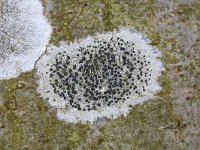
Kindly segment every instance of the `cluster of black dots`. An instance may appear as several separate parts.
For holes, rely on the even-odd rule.
[[[132,94],[133,95],[139,96],[145,91],[151,77],[151,66],[149,61],[147,61],[145,54],[142,54],[140,50],[136,49],[133,42],[128,42],[118,37],[115,39],[111,38],[110,41],[98,40],[94,40],[94,44],[89,45],[85,47],[80,47],[74,55],[70,55],[65,52],[61,52],[56,55],[55,62],[54,64],[48,64],[50,68],[49,72],[45,72],[50,76],[50,83],[53,88],[55,94],[59,95],[62,99],[66,101],[68,106],[84,111],[97,110],[102,107],[116,105],[123,103],[126,99],[130,99]]]

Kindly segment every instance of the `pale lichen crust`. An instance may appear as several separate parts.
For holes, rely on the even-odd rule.
[[[52,30],[50,24],[48,23],[46,18],[43,14],[43,8],[41,2],[38,0],[2,0],[0,6],[0,79],[7,79],[17,77],[22,72],[29,71],[33,69],[36,61],[44,52],[48,43]]]
[[[50,104],[52,106],[58,110],[58,119],[74,123],[80,122],[84,123],[88,122],[92,122],[102,117],[115,118],[122,115],[126,116],[130,110],[130,106],[140,103],[146,100],[154,98],[154,93],[160,90],[160,86],[158,82],[159,77],[163,68],[159,56],[160,55],[157,49],[149,44],[151,42],[140,33],[132,29],[126,28],[119,28],[121,29],[111,32],[99,34],[92,37],[90,36],[85,39],[69,44],[62,42],[57,46],[52,45],[48,47],[46,53],[40,58],[36,64],[36,75],[38,83],[38,91]]]

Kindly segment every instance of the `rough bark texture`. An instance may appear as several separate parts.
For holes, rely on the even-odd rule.
[[[163,90],[158,94],[158,98],[156,99],[134,107],[128,117],[123,117],[113,120],[98,120],[94,126],[76,124],[67,124],[57,120],[55,111],[43,100],[39,96],[36,92],[36,85],[34,77],[34,69],[32,72],[24,73],[18,78],[5,81],[0,81],[0,146],[2,150],[13,149],[128,149],[146,150],[147,149],[190,150],[199,149],[200,145],[200,66],[200,4],[199,0],[176,0],[172,1],[160,0],[87,0],[43,0],[44,7],[46,8],[45,15],[47,15],[54,29],[51,43],[56,44],[62,40],[71,41],[91,35],[97,32],[110,31],[121,26],[127,26],[132,27],[144,33],[152,42],[152,44],[158,47],[162,54],[162,60],[166,69],[161,76],[160,80]]]

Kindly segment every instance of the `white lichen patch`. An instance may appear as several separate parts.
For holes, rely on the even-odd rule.
[[[48,43],[52,30],[45,16],[43,16],[43,8],[41,2],[38,0],[3,0],[0,4],[0,79],[7,79],[17,77],[22,72],[29,71],[33,69],[36,61],[44,52]]]
[[[116,31],[99,34],[92,37],[90,36],[85,39],[69,44],[62,42],[57,46],[52,45],[48,47],[46,53],[40,58],[36,64],[36,75],[38,83],[38,91],[49,103],[52,106],[58,110],[57,118],[59,119],[74,123],[80,122],[84,123],[88,122],[92,122],[102,117],[115,118],[122,115],[126,116],[130,110],[130,106],[143,102],[154,97],[155,92],[160,90],[158,79],[163,68],[159,56],[160,55],[157,49],[149,44],[151,42],[140,33],[132,29],[126,28],[121,28]]]

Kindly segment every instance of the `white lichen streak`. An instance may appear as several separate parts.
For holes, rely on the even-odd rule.
[[[0,79],[8,79],[13,78],[19,76],[21,72],[24,72],[32,70],[37,59],[45,52],[46,46],[48,44],[52,29],[45,16],[43,16],[43,8],[41,2],[38,0],[2,0],[0,6]]]
[[[131,108],[129,107],[143,102],[147,100],[155,98],[154,94],[161,89],[158,80],[163,68],[162,64],[159,58],[160,54],[156,48],[151,45],[149,40],[140,33],[132,29],[121,27],[120,29],[112,32],[102,33],[96,35],[92,37],[90,36],[85,39],[80,40],[70,44],[62,42],[57,46],[51,45],[47,50],[45,54],[40,58],[36,64],[36,77],[38,81],[38,86],[37,90],[41,95],[44,98],[48,101],[51,106],[57,109],[57,116],[59,120],[63,120],[67,122],[76,123],[80,122],[82,123],[93,122],[102,117],[112,118],[116,118],[122,115],[127,116]],[[100,52],[101,42],[105,45],[109,45],[108,48],[103,47],[104,52]],[[76,65],[75,67],[80,69],[76,76],[76,70],[73,75],[73,69],[69,69]],[[113,68],[122,68],[120,69],[116,69],[113,75],[110,66]],[[132,72],[128,79],[127,71],[132,69]],[[86,56],[86,63],[79,62]],[[120,45],[117,41],[122,40],[124,44]],[[130,91],[125,94],[123,94],[123,89]],[[86,71],[81,71],[81,66],[85,67]],[[104,77],[104,81],[99,80],[96,78]],[[126,52],[128,53],[126,58],[122,59]],[[105,56],[101,57],[99,56],[105,52]],[[90,69],[96,66],[96,71]],[[109,75],[105,76],[103,74],[107,72],[107,70]],[[108,61],[103,59],[109,56]],[[110,69],[103,70],[105,66]],[[110,57],[112,57],[112,62],[109,62]],[[75,76],[70,79],[70,74]],[[65,65],[69,59],[71,62]],[[139,77],[139,71],[142,71],[141,75]],[[94,78],[95,74],[96,75],[101,77]],[[107,96],[103,95],[107,91]],[[82,75],[87,73],[88,70],[88,75]],[[71,89],[73,94],[70,95]],[[93,82],[89,82],[90,78]],[[100,43],[95,42],[100,40]],[[109,65],[104,65],[102,64],[111,64]],[[148,82],[144,80],[149,79]],[[84,85],[88,85],[85,88]],[[103,60],[105,61],[100,63]]]

